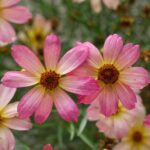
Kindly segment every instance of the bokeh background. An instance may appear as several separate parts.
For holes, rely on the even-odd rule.
[[[24,25],[14,25],[18,36],[16,43],[28,45],[43,61],[42,52],[43,43],[45,36],[53,32],[57,33],[60,37],[62,42],[62,54],[74,46],[77,41],[89,41],[96,45],[100,49],[102,48],[105,38],[110,34],[117,33],[123,36],[125,42],[131,42],[140,44],[141,48],[141,57],[138,63],[139,65],[143,66],[150,71],[150,0],[120,0],[120,6],[115,10],[111,10],[103,5],[100,13],[96,13],[91,9],[90,0],[86,0],[81,3],[75,3],[71,0],[22,0],[22,4],[28,6],[32,12],[33,18],[30,22]],[[55,150],[103,150],[103,148],[107,148],[111,150],[111,146],[115,141],[105,138],[103,134],[98,132],[94,122],[88,122],[86,119],[86,110],[87,106],[83,105],[78,105],[81,113],[78,123],[68,123],[62,120],[58,115],[55,109],[53,109],[52,113],[47,121],[42,126],[38,125],[33,122],[33,129],[27,132],[14,132],[17,142],[15,150],[42,150],[43,145],[50,142],[54,147]],[[11,45],[0,48],[0,77],[2,77],[5,72],[9,70],[18,70],[20,69],[14,62],[11,56],[10,51]],[[147,87],[140,92],[147,110],[150,114],[150,87]],[[23,88],[18,90],[13,100],[15,101],[19,100],[28,89]],[[76,97],[73,98],[76,102]]]

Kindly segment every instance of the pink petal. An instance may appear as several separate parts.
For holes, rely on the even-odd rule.
[[[33,22],[33,26],[37,29],[37,28],[40,29],[44,27],[43,31],[44,29],[44,34],[45,32],[46,30],[47,32],[46,33],[50,32],[50,31],[52,27],[50,26],[52,26],[50,21],[49,20],[47,21],[44,17],[43,15],[37,14],[36,15],[34,18]]]
[[[132,89],[128,86],[122,83],[118,83],[116,87],[115,86],[116,90],[116,91],[118,95],[118,96],[122,103],[124,107],[128,108],[126,109],[131,109],[135,108],[135,105],[137,101],[136,96]]]
[[[89,76],[94,78],[97,79],[97,69],[91,66],[86,62],[85,62],[76,69],[69,73],[69,75],[71,75],[85,77]]]
[[[13,28],[7,21],[0,19],[0,46],[5,46],[7,44],[14,42],[16,39],[16,34]]]
[[[21,45],[14,45],[12,48],[12,55],[17,64],[24,68],[26,70],[34,74],[40,74],[44,72],[45,70],[43,66],[37,57],[30,49],[25,46]]]
[[[43,149],[44,150],[53,150],[52,145],[50,144],[48,144],[44,146]]]
[[[20,119],[24,119],[30,117],[37,109],[40,103],[43,99],[45,93],[43,92],[45,92],[43,88],[41,86],[37,86],[33,88],[30,91],[22,97],[21,101],[18,106],[18,110],[19,116]]]
[[[68,51],[61,59],[58,64],[57,68],[57,72],[61,74],[62,75],[63,75],[72,71],[81,65],[86,59],[88,55],[88,48],[89,47],[80,45],[78,46],[77,46]]]
[[[86,96],[80,95],[78,95],[78,102],[82,104],[91,104],[94,100],[95,102],[95,100],[99,94],[100,91],[96,92],[95,92],[91,94]]]
[[[0,84],[0,110],[2,110],[11,100],[15,94],[16,90],[15,88],[10,88],[3,86],[5,85]]]
[[[10,87],[25,87],[33,85],[39,82],[39,79],[34,76],[28,72],[26,71],[11,71],[7,72],[3,77],[2,80],[1,80],[4,85]]]
[[[122,82],[126,84],[135,89],[143,89],[144,87],[148,85],[150,76],[149,75],[148,71],[147,71],[142,67],[130,67],[132,68],[127,68],[121,72],[121,73],[120,77]]]
[[[64,91],[60,89],[56,89],[56,90],[53,96],[55,105],[58,112],[63,119],[69,122],[72,121],[73,121],[77,122],[78,120],[79,115],[79,111],[77,106],[74,102]]]
[[[3,110],[1,115],[5,118],[14,118],[12,117],[18,116],[17,107],[19,102],[13,102],[15,103],[11,103],[6,106]]]
[[[61,44],[59,37],[58,38],[55,34],[51,34],[48,36],[47,37],[45,41],[44,52],[44,57],[46,66],[48,70],[55,70],[56,66],[60,56]]]
[[[118,7],[120,3],[120,1],[118,0],[103,0],[104,4],[110,9],[116,10]]]
[[[21,6],[12,6],[14,7],[10,7],[3,10],[2,13],[3,18],[4,18],[9,21],[14,23],[21,24],[25,23],[30,19],[32,18],[32,14],[30,12],[28,8]]]
[[[15,142],[16,144],[15,139],[11,131],[7,128],[2,127],[1,129],[0,127],[0,142],[1,146],[0,144],[1,147],[0,148],[4,148],[0,150],[14,150],[15,144]]]
[[[45,94],[42,101],[41,102],[37,109],[35,113],[35,119],[36,123],[41,124],[45,122],[50,114],[52,110],[53,102],[53,100],[49,93],[48,92],[46,93]]]
[[[118,36],[120,35],[114,34],[109,36],[108,36],[104,44],[104,50],[103,52],[104,56],[104,60],[109,61],[111,63],[113,63],[117,58],[121,51],[123,47],[123,42],[122,37]]]
[[[116,112],[118,107],[118,101],[119,99],[116,93],[116,92],[113,87],[109,86],[105,87],[104,88],[100,93],[99,96],[97,96],[96,100],[100,101],[99,102],[100,108],[100,112],[106,116],[107,117],[108,117]]]
[[[20,2],[20,0],[1,0],[0,3],[1,8],[4,7],[9,7],[14,5]]]
[[[4,125],[9,128],[12,129],[22,131],[30,130],[32,128],[32,124],[29,119],[24,120],[26,119],[23,120],[15,117],[15,118],[8,119],[3,122],[3,126]]]
[[[147,115],[144,120],[144,124],[150,128],[150,115]]]
[[[87,60],[90,65],[95,68],[99,68],[100,64],[104,61],[103,60],[102,56],[100,52],[93,44],[89,42],[81,43],[78,42],[77,45],[84,45],[88,47],[89,47],[89,53],[88,60]]]
[[[121,71],[121,69],[126,68],[134,64],[139,58],[140,54],[139,45],[134,45],[131,43],[129,43],[124,46],[122,51],[118,57],[117,61],[116,59],[116,64],[118,64],[118,66],[120,69]]]
[[[61,88],[62,88],[67,91],[77,94],[82,95],[89,95],[94,93],[92,92],[96,92],[99,91],[99,86],[97,82],[97,81],[90,77],[83,77],[71,76],[67,76],[62,78],[61,77],[60,84]]]
[[[87,112],[87,116],[88,120],[93,121],[95,121],[99,119],[100,114],[99,101],[95,100],[97,101],[95,101],[88,107]]]
[[[90,3],[91,1],[91,5],[92,9],[95,13],[99,13],[102,9],[102,7],[101,0],[91,0]]]

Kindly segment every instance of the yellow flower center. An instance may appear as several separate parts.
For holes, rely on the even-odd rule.
[[[105,83],[106,84],[113,84],[118,80],[119,76],[119,72],[114,65],[110,64],[106,64],[104,65],[99,69],[98,74],[98,80],[99,80]]]
[[[40,81],[40,84],[47,89],[51,90],[55,89],[58,85],[59,83],[60,75],[58,74],[54,71],[48,71],[50,72],[46,72],[42,73]]]
[[[137,131],[133,133],[132,138],[134,142],[138,143],[142,141],[143,137],[141,132],[139,131]]]

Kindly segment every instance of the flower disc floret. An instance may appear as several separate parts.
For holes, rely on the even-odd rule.
[[[98,80],[99,80],[105,83],[106,84],[113,84],[118,80],[119,76],[119,71],[115,68],[117,67],[113,67],[115,66],[111,64],[106,64],[102,66],[99,70],[98,76]]]
[[[60,75],[58,74],[54,71],[48,71],[50,72],[45,72],[41,74],[40,84],[47,89],[51,90],[55,89],[58,85],[59,83]]]

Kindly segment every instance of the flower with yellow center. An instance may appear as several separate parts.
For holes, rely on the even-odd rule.
[[[42,49],[43,47],[44,41],[47,35],[51,33],[52,29],[52,26],[50,20],[46,20],[42,15],[36,15],[33,21],[32,25],[25,26],[25,29],[23,31],[19,32],[19,35],[18,36],[21,41],[26,44],[33,49],[36,53],[40,54],[42,53]]]
[[[118,105],[119,99],[125,108],[130,110],[134,108],[136,104],[137,100],[135,90],[139,90],[143,88],[149,84],[149,78],[150,80],[149,74],[144,68],[140,67],[131,67],[138,59],[140,55],[139,45],[134,45],[130,43],[123,45],[123,41],[122,37],[116,34],[114,34],[107,37],[104,43],[102,54],[92,43],[88,42],[82,43],[78,43],[78,45],[85,45],[89,47],[89,55],[87,61],[82,65],[71,73],[71,74],[85,77],[90,76],[96,79],[98,83],[101,87],[101,90],[92,94],[88,96],[79,96],[80,103],[84,103],[88,104],[95,100],[99,100],[100,109],[101,113],[108,117],[115,113],[118,109]]]
[[[30,49],[25,46],[21,45],[14,45],[12,48],[12,55],[14,59],[24,70],[20,71],[13,71],[7,72],[4,76],[2,80],[3,84],[9,87],[25,87],[34,85],[34,87],[26,94],[22,97],[21,101],[18,106],[19,118],[26,118],[30,116],[35,112],[35,119],[37,123],[42,124],[48,117],[52,110],[53,105],[55,105],[58,112],[63,119],[67,121],[77,121],[79,116],[79,111],[77,106],[70,96],[64,91],[66,91],[81,95],[87,95],[91,94],[99,89],[99,87],[94,79],[90,77],[86,77],[68,76],[68,74],[83,63],[86,59],[88,55],[88,47],[80,45],[75,47],[71,49],[60,59],[60,54],[61,46],[60,39],[55,34],[51,34],[46,38],[44,46],[44,57],[45,67],[37,57]]]
[[[88,120],[93,121],[97,121],[96,124],[97,128],[98,126],[99,131],[104,133],[107,137],[111,138],[115,138],[119,139],[126,135],[129,129],[132,125],[137,119],[138,118],[144,118],[145,114],[145,109],[142,103],[141,97],[137,96],[137,101],[138,99],[136,106],[133,110],[129,110],[124,107],[123,106],[120,101],[118,105],[118,110],[112,115],[108,117],[106,117],[102,114],[99,111],[99,103],[98,101],[94,101],[89,107],[87,111],[87,116]]]
[[[13,97],[15,93],[16,89],[14,88],[10,88],[6,87],[1,84],[0,85],[0,150],[13,150],[15,146],[15,139],[10,129],[21,131],[25,131],[31,129],[32,125],[29,119],[27,119],[23,120],[18,118],[18,114],[17,110],[18,102],[13,102],[15,103],[8,104]]]
[[[122,139],[121,143],[119,143],[119,144],[115,146],[113,150],[150,150],[150,128],[141,121],[138,121],[128,132],[128,134],[124,137]]]

